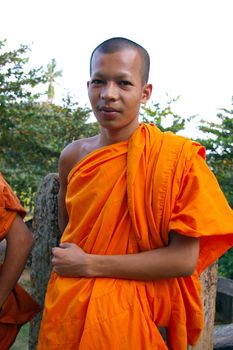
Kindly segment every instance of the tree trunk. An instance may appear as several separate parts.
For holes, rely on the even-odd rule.
[[[213,350],[213,336],[214,326],[215,312],[216,298],[217,280],[218,264],[214,263],[202,273],[201,277],[202,291],[202,298],[204,307],[204,311],[205,325],[202,335],[198,343],[195,347],[189,347],[189,350]]]
[[[32,295],[41,306],[43,310],[45,293],[51,270],[51,248],[58,245],[60,234],[58,224],[58,209],[57,196],[59,189],[59,182],[57,174],[49,174],[44,179],[41,184],[36,198],[32,229],[35,241],[35,242],[32,254],[31,279],[32,287]],[[42,315],[42,311],[30,322],[29,341],[29,350],[35,350],[37,345],[38,334]]]

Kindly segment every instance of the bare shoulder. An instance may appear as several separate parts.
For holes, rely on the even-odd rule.
[[[93,151],[98,148],[99,140],[99,135],[95,136],[76,140],[66,146],[61,153],[59,161],[59,168],[62,169],[60,168],[66,169],[66,173],[67,173],[80,161],[87,155]]]

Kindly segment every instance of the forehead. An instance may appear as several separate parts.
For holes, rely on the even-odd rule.
[[[123,49],[123,50],[110,53],[103,53],[99,51],[96,51],[93,56],[91,64],[91,75],[102,74],[110,72],[118,73],[122,75],[133,75],[137,74],[141,75],[142,65],[142,59],[140,54],[137,50],[131,49]]]

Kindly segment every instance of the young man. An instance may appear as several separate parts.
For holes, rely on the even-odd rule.
[[[7,246],[4,262],[0,268],[0,350],[8,350],[13,343],[20,328],[23,324],[27,322],[39,311],[39,307],[17,282],[25,266],[27,258],[32,246],[33,242],[32,234],[28,229],[23,220],[26,212],[13,192],[0,174],[0,241],[6,238]]]
[[[153,125],[139,124],[139,107],[149,100],[153,86],[147,83],[149,71],[149,55],[140,45],[123,38],[112,38],[102,43],[93,51],[90,64],[90,80],[87,85],[91,105],[100,127],[100,134],[94,137],[75,141],[66,147],[61,155],[59,165],[60,182],[59,203],[59,224],[63,234],[60,246],[53,249],[52,261],[54,268],[48,287],[43,318],[40,332],[38,349],[77,349],[81,350],[158,349],[187,350],[187,344],[195,344],[203,327],[203,318],[200,294],[199,273],[233,245],[233,215],[213,175],[205,164],[203,147],[182,137],[160,131]],[[161,325],[167,329],[167,343],[163,340],[158,329]]]

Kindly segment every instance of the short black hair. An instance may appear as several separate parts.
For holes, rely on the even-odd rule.
[[[92,62],[94,54],[98,51],[98,52],[103,53],[112,53],[126,49],[130,48],[138,51],[141,56],[142,60],[142,79],[143,83],[147,83],[148,82],[150,66],[150,58],[148,53],[142,46],[131,40],[126,38],[120,37],[113,37],[103,42],[96,47],[93,51],[91,55],[90,62],[90,76],[92,72]]]

